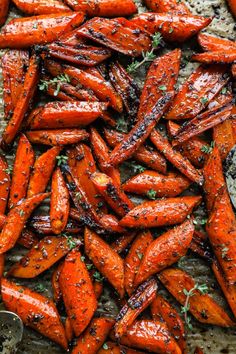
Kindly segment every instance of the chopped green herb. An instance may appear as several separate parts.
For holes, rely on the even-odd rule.
[[[21,211],[20,209],[19,214],[21,217],[24,216],[25,213],[22,209]]]
[[[57,161],[57,165],[59,166],[63,165],[67,163],[68,157],[64,155],[59,155],[56,157]]]
[[[229,250],[229,248],[228,247],[224,247],[222,250],[222,259],[226,258],[227,254],[227,253]]]
[[[83,256],[80,257],[80,258],[83,263],[85,261],[85,257]]]
[[[93,264],[88,264],[90,263],[86,264],[87,269],[90,270],[93,268]]]
[[[208,220],[208,218],[204,218],[200,219],[194,219],[193,222],[194,225],[206,225],[206,224]]]
[[[122,117],[121,117],[117,119],[116,126],[116,130],[120,131],[121,132],[127,133],[128,131],[128,124],[126,120]]]
[[[146,169],[146,168],[140,165],[135,163],[136,162],[124,162],[123,165],[128,168],[133,170],[133,172],[137,174],[139,173],[143,173]]]
[[[93,275],[93,277],[97,280],[95,281],[102,282],[104,280],[104,276],[103,278],[102,276],[97,270]]]
[[[76,192],[75,195],[75,197],[79,200],[80,200],[82,196],[80,192]]]
[[[54,96],[57,96],[60,90],[62,82],[63,83],[70,83],[70,77],[66,74],[61,74],[50,80],[40,80],[39,86],[39,90],[44,91],[48,90],[49,85],[56,85],[56,88],[54,92]]]
[[[208,98],[207,97],[203,97],[200,99],[201,103],[205,105],[208,101]]]
[[[71,236],[66,236],[67,238],[67,244],[70,250],[74,249],[77,245],[77,243],[73,237]]]
[[[207,145],[204,145],[201,149],[202,152],[208,154],[210,154],[211,153],[213,149],[215,144],[213,140],[210,145],[211,146]]]
[[[11,167],[10,165],[8,168],[3,171],[10,175],[12,173],[13,169],[12,165]]]
[[[155,200],[156,198],[156,191],[152,189],[147,192],[147,197],[150,199]]]
[[[227,92],[227,88],[226,87],[222,88],[221,93],[221,94],[225,95]]]
[[[108,345],[105,343],[104,343],[102,347],[103,347],[104,351],[105,350],[109,349]]]
[[[169,33],[172,33],[174,30],[172,27],[169,29]]]
[[[36,284],[34,288],[35,291],[39,293],[43,293],[46,289],[44,285],[41,283],[37,284]]]
[[[162,86],[159,86],[159,89],[162,91],[166,91],[167,89],[168,88],[164,85],[160,85]]]
[[[143,253],[137,252],[137,255],[140,260],[142,260],[143,256]]]

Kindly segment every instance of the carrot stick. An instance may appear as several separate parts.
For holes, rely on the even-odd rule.
[[[224,51],[210,52],[198,54],[193,55],[191,59],[198,62],[208,64],[216,64],[214,63],[224,64],[233,63],[236,59],[236,50],[230,49],[232,50]]]
[[[158,150],[162,152],[167,159],[168,160],[182,173],[192,181],[197,183],[201,185],[203,183],[203,179],[202,175],[199,170],[195,169],[193,165],[178,151],[173,148],[167,138],[163,137],[161,133],[154,129],[153,128],[152,134],[151,132],[150,138],[153,143]]]
[[[78,246],[81,244],[81,240],[74,238],[68,239],[67,237],[61,236],[56,237],[52,236],[48,236],[40,240],[38,244],[31,249],[20,261],[14,264],[9,271],[9,275],[19,278],[34,278],[49,268],[68,253],[71,248],[71,244]]]
[[[30,225],[36,232],[42,235],[50,235],[53,233],[51,227],[50,221],[50,217],[48,216],[44,216],[38,215],[40,216],[33,216],[33,218],[31,218]],[[81,229],[81,225],[79,225],[76,223],[70,220],[69,221],[66,227],[65,232],[66,232],[73,235],[76,234],[80,233]]]
[[[104,214],[100,219],[100,223],[102,227],[110,233],[115,233],[120,234],[126,232],[126,229],[120,226],[119,224],[119,220],[112,214]]]
[[[6,145],[11,144],[14,140],[19,130],[25,115],[29,107],[31,101],[34,95],[37,85],[39,72],[38,71],[38,60],[34,54],[30,59],[28,71],[26,73],[23,89],[22,89],[17,102],[12,116],[8,124],[3,133],[2,138],[2,146]]]
[[[89,136],[89,135],[85,130],[81,129],[60,129],[56,130],[46,130],[28,131],[27,130],[26,135],[30,142],[34,144],[39,144],[55,146],[56,145],[68,145],[75,144],[81,141],[86,140]]]
[[[105,341],[111,329],[114,324],[114,320],[110,318],[102,317],[100,318],[94,318],[87,329],[86,330],[79,339],[78,339],[76,344],[72,351],[72,354],[79,354],[81,353],[92,354],[96,353],[103,344]]]
[[[134,282],[134,286],[136,286],[147,280],[150,276],[160,272],[160,271],[177,262],[181,257],[185,255],[191,243],[194,231],[194,226],[192,221],[187,219],[185,222],[161,235],[148,246],[144,254]]]
[[[9,281],[5,278],[1,278],[1,290],[2,300],[7,310],[14,312],[20,317],[25,325],[30,327],[57,343],[66,350],[68,346],[64,328],[62,324],[56,307],[51,300],[25,287],[21,286]]]
[[[140,286],[124,306],[118,314],[114,328],[115,338],[119,339],[126,333],[128,329],[134,322],[139,315],[151,304],[154,299],[156,295],[157,288],[157,284],[156,279],[152,278]]]
[[[18,244],[28,249],[30,249],[34,247],[38,242],[39,241],[37,236],[31,230],[24,228],[21,235],[17,241]]]
[[[236,135],[234,134],[232,121],[228,119],[222,123],[216,126],[214,126],[213,131],[213,137],[214,141],[220,152],[221,158],[223,160],[225,159],[233,147],[236,143]]]
[[[51,226],[54,233],[58,235],[64,230],[66,226],[68,221],[70,205],[69,202],[69,192],[68,190],[62,174],[58,167],[54,172],[52,176],[51,195],[50,214]]]
[[[34,163],[35,157],[34,152],[31,145],[28,140],[24,134],[22,134],[19,140],[15,158],[12,176],[12,180],[9,198],[8,204],[9,208],[15,207],[22,199],[26,197],[31,171]]]
[[[204,354],[203,350],[201,348],[197,347],[196,348],[194,354]]]
[[[6,160],[3,156],[0,155],[0,213],[3,214],[4,214],[6,209],[9,191],[10,189],[10,173],[8,169],[8,164]]]
[[[85,248],[85,252],[90,259],[94,264],[101,274],[106,277],[119,294],[122,299],[124,295],[124,265],[123,261],[116,252],[95,233],[87,228],[86,227],[84,236]]]
[[[148,9],[152,10],[154,12],[168,13],[185,14],[187,15],[191,13],[187,6],[186,6],[184,2],[176,0],[145,0],[145,3]]]
[[[29,55],[28,51],[22,50],[8,50],[2,58],[2,65],[3,85],[4,111],[6,119],[10,118],[14,110],[22,90],[23,90],[24,82],[27,69],[29,62]]]
[[[114,50],[133,57],[140,56],[144,52],[150,50],[151,44],[151,38],[149,34],[134,23],[124,18],[108,19],[104,19],[96,17],[87,22],[76,31],[78,35],[92,40]],[[117,32],[117,27],[119,29]]]
[[[45,191],[52,174],[54,168],[56,163],[56,158],[59,154],[61,149],[60,147],[53,147],[38,157],[33,167],[33,171],[30,178],[29,183],[27,195],[27,197],[31,197],[39,193],[43,193]]]
[[[204,323],[221,326],[222,327],[230,327],[234,325],[234,323],[229,317],[222,307],[215,302],[215,300],[207,294],[203,294],[198,290],[193,290],[193,289],[196,284],[192,278],[188,274],[182,270],[176,268],[168,269],[164,270],[160,273],[159,278],[162,283],[180,304],[184,306],[186,299],[185,293],[186,291],[189,292],[191,289],[194,295],[189,298],[189,311],[199,322]]]
[[[73,338],[74,334],[70,319],[67,317],[66,316],[65,325],[65,331],[68,342],[71,342]]]
[[[169,111],[166,116],[167,119],[171,119],[175,120],[182,119],[189,119],[193,118],[204,109],[225,85],[228,82],[229,78],[226,74],[226,68],[223,66],[218,66],[214,66],[206,67],[201,66],[196,69],[185,82],[182,86],[177,94],[174,99],[171,107]]]
[[[10,0],[2,0],[0,7],[0,26],[2,26],[5,22],[7,18],[9,6]]]
[[[201,16],[187,15],[168,13],[153,13],[142,13],[136,16],[132,20],[132,22],[137,25],[149,32],[153,34],[157,32],[160,32],[164,39],[164,40],[174,42],[183,42],[187,40],[196,34],[211,23],[212,19],[210,18],[206,18]]]
[[[125,259],[125,288],[130,297],[133,291],[135,277],[139,269],[141,262],[142,259],[148,247],[152,242],[153,241],[153,237],[150,231],[144,231],[139,233],[133,242],[127,255]]]
[[[14,246],[22,231],[24,227],[26,222],[35,208],[46,198],[51,194],[45,193],[43,194],[39,194],[32,197],[24,200],[20,205],[12,209],[8,214],[4,225],[0,235],[0,254],[4,253],[10,249]]]
[[[231,68],[231,71],[233,78],[236,78],[236,64],[233,64]]]
[[[64,262],[60,273],[59,280],[60,287],[63,296],[63,300],[65,304],[67,315],[69,318],[74,332],[77,337],[86,329],[92,318],[97,307],[97,302],[94,291],[92,283],[87,269],[85,264],[81,258],[81,254],[78,250],[74,249],[67,256]]]
[[[62,12],[62,13],[46,15],[42,15],[30,17],[13,19],[2,29],[0,36],[0,48],[24,48],[29,47],[33,45],[40,44],[44,44],[58,39],[61,34],[71,31],[75,26],[79,26],[84,20],[84,13],[75,13]]]
[[[150,190],[155,191],[155,197],[173,197],[177,196],[190,186],[191,181],[184,176],[176,172],[170,172],[166,175],[161,175],[160,173],[146,170],[146,171],[133,177],[129,180],[125,182],[122,187],[124,191],[136,194],[140,194],[146,196]]]
[[[236,17],[236,5],[234,1],[235,0],[227,0],[227,2],[230,8],[231,12],[234,17]]]
[[[0,281],[4,273],[4,270],[5,258],[4,254],[1,254],[0,257]]]
[[[183,196],[185,197],[168,198],[155,201],[151,201],[145,202],[137,206],[133,209],[120,221],[120,225],[125,226],[130,228],[139,227],[157,227],[167,225],[172,225],[182,223],[195,207],[199,204],[201,200],[201,196]]]
[[[59,280],[61,271],[63,264],[64,263],[60,263],[57,267],[53,272],[51,280],[52,289],[53,295],[53,299],[56,304],[58,304],[62,298],[62,293],[60,287]]]
[[[111,244],[111,248],[117,253],[121,253],[126,250],[128,246],[132,243],[133,240],[136,236],[136,232],[130,232],[132,233],[127,233],[120,237],[115,241]]]
[[[210,35],[206,33],[199,33],[198,38],[198,42],[205,52],[206,51],[219,51],[223,50],[227,51],[231,49],[236,49],[236,43],[232,41],[225,38],[221,38]]]
[[[71,12],[70,8],[60,1],[56,0],[48,0],[44,2],[45,1],[35,0],[26,0],[28,1],[20,0],[13,0],[13,2],[19,10],[20,10],[26,14],[31,15],[55,14],[57,13],[66,12]]]

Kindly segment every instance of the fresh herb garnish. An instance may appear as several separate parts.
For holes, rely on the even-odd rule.
[[[138,164],[135,164],[137,163],[130,161],[132,162],[124,162],[123,165],[128,168],[134,170],[132,171],[136,174],[143,173],[146,169],[146,168]]]
[[[68,157],[64,155],[59,155],[57,156],[56,157],[57,161],[57,165],[59,166],[64,165],[67,163]]]
[[[204,145],[201,149],[202,152],[208,154],[210,154],[212,151],[214,147],[215,143],[212,141],[209,147],[209,145]]]
[[[34,288],[35,291],[39,293],[43,293],[46,289],[44,285],[41,283],[37,284],[36,284]]]
[[[102,275],[97,271],[95,272],[94,272],[93,276],[96,281],[98,282],[102,282],[104,280],[104,276],[103,278]]]
[[[61,84],[64,83],[70,83],[70,77],[66,74],[61,74],[50,80],[40,80],[39,86],[39,90],[43,91],[47,91],[50,84],[51,85],[56,85],[55,91],[54,92],[54,96],[57,96],[61,88]]]
[[[67,244],[70,250],[74,249],[77,245],[77,243],[73,237],[71,236],[66,236],[67,238]]]
[[[203,97],[200,99],[201,103],[205,105],[208,101],[208,98],[207,97]]]
[[[152,189],[150,189],[147,193],[147,197],[150,199],[155,200],[156,198],[156,191]]]

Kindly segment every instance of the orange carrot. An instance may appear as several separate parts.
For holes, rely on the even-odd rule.
[[[53,272],[51,280],[53,295],[53,299],[56,304],[58,304],[62,298],[62,293],[60,287],[59,280],[61,271],[63,264],[64,263],[60,263],[57,267]]]
[[[51,228],[50,220],[50,216],[48,215],[45,216],[39,215],[38,216],[34,216],[31,218],[30,225],[36,232],[42,235],[51,235],[53,232]],[[66,227],[65,232],[66,232],[73,235],[76,234],[80,233],[81,229],[81,225],[79,225],[75,222],[70,220],[69,221]],[[71,210],[70,213],[71,215]]]
[[[8,196],[10,187],[10,172],[8,169],[8,164],[6,160],[3,156],[0,155],[0,213],[3,214],[4,214],[6,209]]]
[[[4,272],[5,257],[3,253],[1,256],[0,254],[0,281],[2,277]]]
[[[225,38],[221,38],[210,35],[206,33],[199,33],[198,37],[198,41],[200,45],[203,49],[205,51],[218,51],[225,50],[236,49],[236,43],[232,41]]]
[[[223,161],[227,156],[228,154],[236,143],[236,135],[234,134],[232,121],[228,119],[223,122],[223,123],[219,124],[213,128],[213,137],[214,141],[220,152],[221,158]]]
[[[236,50],[231,50],[225,51],[209,52],[198,54],[193,55],[191,59],[194,61],[195,61],[206,64],[213,64],[217,63],[222,64],[227,64],[235,62],[236,58]]]
[[[227,2],[229,6],[233,16],[236,17],[236,5],[234,0],[227,0]]]
[[[49,0],[45,1],[35,0],[13,0],[13,2],[19,10],[20,10],[26,14],[31,15],[55,14],[57,13],[66,12],[71,12],[71,9],[62,2],[58,0]]]
[[[100,219],[100,223],[104,229],[111,233],[116,233],[120,234],[125,232],[127,230],[119,225],[119,220],[112,214],[104,214]]]
[[[194,354],[204,354],[203,350],[201,348],[197,347],[196,348]]]
[[[154,12],[168,13],[187,14],[191,14],[190,10],[188,8],[185,4],[184,2],[175,0],[145,0],[146,6],[151,10]]]
[[[68,342],[71,342],[73,338],[74,334],[70,319],[67,317],[65,321],[65,331]]]
[[[110,342],[106,342],[106,349],[102,348],[96,353],[101,354],[137,354],[143,354],[143,352],[137,351],[133,349],[125,347],[109,341]]]
[[[83,140],[86,140],[89,136],[89,135],[85,130],[81,129],[60,129],[56,130],[46,130],[28,131],[27,130],[26,135],[30,142],[34,144],[39,144],[55,146],[56,145],[64,145],[75,144]]]
[[[2,0],[0,6],[0,26],[2,26],[5,22],[7,18],[8,12],[10,1],[11,0]]]
[[[26,228],[24,228],[21,235],[17,241],[17,243],[24,247],[28,249],[32,249],[38,242],[39,241],[37,236],[30,230]]]
[[[136,233],[134,232],[130,232],[132,233],[127,233],[120,237],[115,241],[111,244],[111,248],[117,253],[121,253],[126,250],[128,246],[132,243],[133,239],[136,237]]]

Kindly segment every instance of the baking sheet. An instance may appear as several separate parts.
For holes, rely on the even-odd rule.
[[[205,354],[218,354],[222,353],[229,354],[236,354],[236,329],[223,329],[216,327],[201,325],[192,320],[193,326],[193,331],[189,331],[187,335],[188,349],[188,353],[192,354],[196,346],[203,348]],[[234,40],[236,39],[236,25],[228,9],[224,0],[188,0],[187,3],[193,13],[208,16],[215,16],[212,24],[207,28],[207,32]],[[228,309],[217,284],[208,265],[201,259],[188,255],[181,262],[180,266],[190,273],[200,283],[207,283],[210,290],[221,304]],[[53,354],[66,353],[62,349],[32,330],[25,328],[24,338],[18,352],[21,354],[44,354],[48,353]],[[193,48],[191,42],[183,46],[183,65],[180,72],[179,83],[183,82],[197,65],[196,63],[186,63],[190,53]],[[35,280],[22,281],[18,279],[16,281],[33,289],[38,283],[42,283],[45,287],[44,295],[50,297],[52,296],[50,283],[51,271],[47,271]],[[99,307],[98,312],[116,315],[117,311],[117,306],[111,299],[109,289],[106,289],[104,294],[102,295]],[[26,252],[23,248],[17,247],[7,255],[7,269],[12,264],[20,259],[22,255]],[[0,73],[0,112],[1,132],[5,124],[3,113],[2,88],[2,78]],[[12,7],[9,19],[20,14]],[[140,77],[135,77],[141,86],[142,84],[143,73],[142,71]],[[140,1],[138,0],[139,10],[141,12],[145,10]],[[7,156],[8,162],[12,164],[13,154]],[[179,309],[181,308],[170,298],[173,304]],[[168,296],[162,288],[161,292]],[[4,306],[0,302],[0,309]],[[0,56],[4,52],[0,51]]]

